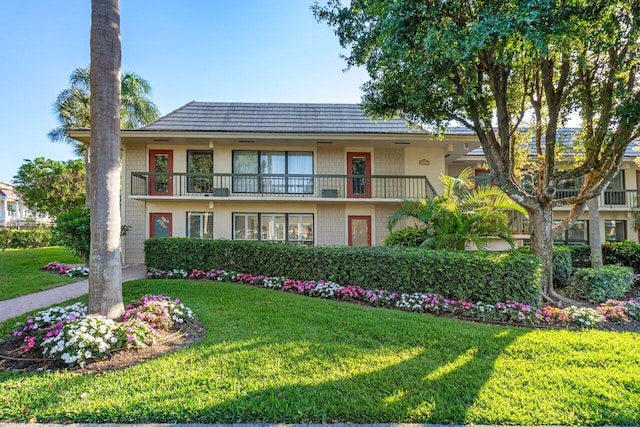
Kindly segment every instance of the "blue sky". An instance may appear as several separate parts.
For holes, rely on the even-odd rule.
[[[360,87],[367,79],[366,71],[358,69],[343,72],[345,65],[337,38],[326,24],[316,22],[310,10],[313,0],[121,0],[122,70],[138,73],[149,81],[153,88],[152,97],[163,115],[190,101],[285,102],[325,102],[348,103],[360,102]],[[2,101],[0,105],[0,181],[9,183],[24,160],[41,156],[65,161],[74,157],[70,147],[48,141],[46,134],[58,125],[51,108],[55,98],[66,87],[72,70],[89,64],[90,4],[89,0],[0,0],[0,94]]]

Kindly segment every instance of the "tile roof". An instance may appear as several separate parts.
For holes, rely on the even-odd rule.
[[[233,132],[303,133],[395,133],[399,134],[418,133],[428,133],[427,131],[411,126],[404,119],[396,119],[375,121],[368,118],[358,104],[315,104],[293,103],[241,103],[199,102],[193,101],[139,129],[143,131],[190,131]]]

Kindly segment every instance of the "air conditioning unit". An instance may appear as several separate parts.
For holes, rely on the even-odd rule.
[[[229,189],[227,188],[214,188],[213,191],[213,196],[218,197],[228,197],[229,195]]]
[[[338,196],[338,190],[336,189],[322,189],[321,194],[322,198],[337,198]]]

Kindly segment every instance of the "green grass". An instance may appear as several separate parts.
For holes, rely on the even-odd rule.
[[[597,331],[578,332],[500,327],[311,298],[234,284],[172,280],[141,280],[124,284],[126,302],[150,292],[176,296],[194,310],[209,332],[205,339],[187,348],[125,370],[97,375],[79,375],[68,372],[32,374],[0,373],[0,420],[11,421],[122,423],[151,422],[361,422],[394,422],[550,425],[640,425],[640,334]],[[9,322],[3,323],[0,330],[8,331]]]
[[[48,248],[25,249],[9,249],[0,252],[0,301],[43,290],[84,279],[82,278],[72,278],[62,275],[58,275],[47,272],[41,270],[44,265],[52,261],[57,261],[70,264],[82,264],[81,260],[73,255],[66,249],[59,247],[46,247]]]

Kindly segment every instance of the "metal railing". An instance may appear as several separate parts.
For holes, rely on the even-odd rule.
[[[639,190],[623,190],[609,189],[602,192],[602,193],[598,198],[598,204],[600,208],[611,209],[622,209],[622,210],[635,208],[638,204],[638,198],[640,194]],[[556,191],[554,198],[557,199],[562,199],[568,197],[574,197],[578,194],[578,190],[569,189],[569,190],[561,189]]]
[[[393,199],[418,199],[426,196],[432,198],[436,193],[426,176],[401,176],[373,175],[367,176],[347,175],[247,174],[204,174],[131,172],[131,196],[142,196],[185,197],[193,196],[226,197],[234,196],[261,197],[322,198],[338,199],[363,198]]]

